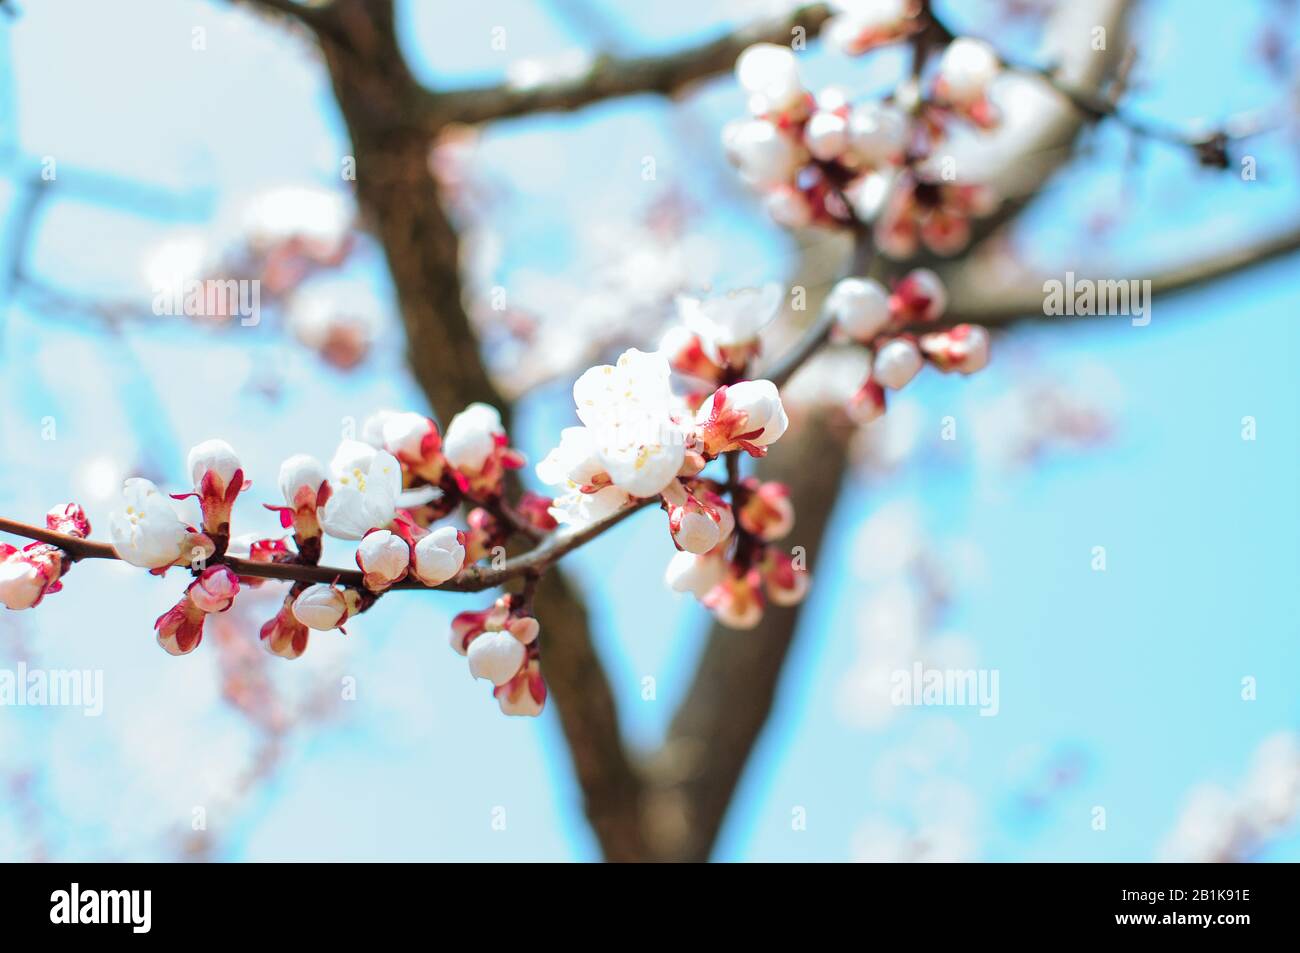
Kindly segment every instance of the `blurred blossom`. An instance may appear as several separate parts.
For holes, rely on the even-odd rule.
[[[366,359],[374,342],[381,321],[382,305],[370,288],[355,279],[337,278],[310,282],[298,290],[289,301],[287,315],[287,325],[297,340],[327,363],[341,370],[349,370]]]
[[[1235,792],[1210,783],[1199,785],[1189,793],[1173,828],[1158,850],[1163,860],[1204,862],[1239,862],[1253,860],[1275,839],[1291,831],[1300,808],[1300,740],[1294,732],[1279,732],[1264,739],[1254,751],[1247,775]]]
[[[146,253],[143,263],[143,271],[150,295],[183,293],[190,282],[204,279],[211,264],[212,251],[206,238],[201,234],[183,233],[169,237],[152,248]]]
[[[496,286],[486,274],[478,279],[474,317],[491,345],[487,350],[502,371],[499,382],[511,393],[520,393],[553,378],[567,376],[607,352],[629,343],[645,344],[675,314],[674,297],[704,285],[718,257],[717,245],[699,236],[665,233],[642,222],[590,222],[579,239],[579,258],[565,274],[527,269],[512,276],[504,310],[493,306]]]

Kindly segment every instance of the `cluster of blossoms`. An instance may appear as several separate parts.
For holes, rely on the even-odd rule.
[[[964,324],[922,333],[906,330],[937,321],[945,311],[948,296],[938,275],[927,269],[915,269],[903,277],[890,292],[875,278],[846,278],[834,285],[825,305],[834,322],[834,334],[869,348],[873,356],[867,379],[853,397],[849,408],[852,418],[865,423],[880,417],[885,411],[885,390],[899,390],[913,379],[926,361],[944,372],[974,373],[987,365],[989,354],[989,333],[983,326]]]
[[[125,481],[122,506],[109,517],[112,546],[118,558],[160,576],[176,565],[188,568],[193,578],[176,604],[155,621],[156,640],[171,655],[186,655],[201,644],[207,615],[229,611],[242,589],[266,584],[265,574],[248,575],[248,563],[272,563],[290,567],[318,567],[325,535],[358,542],[353,584],[293,582],[276,614],[260,628],[261,643],[271,653],[292,660],[306,651],[310,630],[342,630],[351,617],[368,609],[383,592],[408,578],[425,587],[439,587],[504,544],[515,531],[537,538],[556,528],[548,499],[525,493],[514,510],[503,502],[505,472],[523,466],[523,457],[511,447],[496,409],[474,403],[452,419],[444,435],[428,417],[414,413],[380,412],[365,422],[361,439],[343,439],[328,467],[308,455],[289,456],[279,470],[279,489],[284,502],[266,503],[292,537],[231,536],[232,511],[237,497],[251,486],[237,454],[227,442],[214,438],[192,448],[187,460],[193,490],[168,497],[146,478]],[[54,545],[37,542],[22,550],[0,545],[0,599],[11,609],[29,608],[60,587],[60,578],[75,557]],[[533,684],[534,705],[523,704],[501,676],[501,654],[486,662],[471,652],[471,673],[494,680],[503,710],[515,714],[538,714],[545,693]],[[521,628],[519,610],[507,622],[488,612],[478,631],[505,631],[533,646],[517,667],[537,682],[536,620]],[[81,541],[91,529],[79,505],[67,504],[48,513],[47,529]],[[179,516],[176,501],[197,498],[201,517],[195,526]],[[434,524],[463,504],[468,508],[466,529]],[[460,618],[456,626],[462,653],[471,639]],[[497,605],[514,606],[508,595]]]
[[[10,610],[28,609],[38,605],[46,594],[59,591],[62,586],[60,579],[72,561],[66,552],[50,544],[34,542],[21,549],[0,542],[0,601]],[[90,525],[81,507],[73,502],[52,508],[46,515],[46,528],[82,540],[90,534]]]
[[[669,534],[678,551],[669,565],[668,582],[674,589],[694,592],[725,625],[749,629],[760,620],[765,597],[780,606],[797,603],[807,589],[807,573],[773,543],[789,533],[794,518],[787,491],[780,484],[707,476],[709,463],[728,453],[763,457],[789,425],[778,390],[771,381],[746,379],[750,364],[759,351],[759,331],[776,315],[784,295],[777,285],[704,299],[683,296],[677,300],[682,324],[672,327],[656,352],[624,351],[615,364],[592,367],[575,382],[573,394],[581,426],[564,429],[559,443],[536,468],[540,479],[559,491],[549,510],[557,522],[577,529],[616,512],[635,500],[657,499],[666,515]],[[692,389],[680,395],[671,387],[674,370],[688,380]]]
[[[776,383],[750,375],[760,349],[760,333],[782,308],[783,289],[772,285],[704,298],[678,297],[680,323],[669,329],[656,352],[625,351],[614,364],[591,367],[573,385],[578,426],[568,428],[535,471],[556,493],[506,499],[506,474],[525,465],[493,407],[474,403],[453,417],[444,432],[423,414],[382,411],[365,421],[358,439],[343,439],[327,466],[302,453],[282,461],[278,483],[281,501],[264,504],[290,533],[278,538],[231,534],[234,503],[251,485],[235,449],[221,439],[206,440],[189,451],[190,491],[167,496],[146,478],[127,479],[122,507],[109,518],[113,549],[120,559],[161,576],[174,566],[186,567],[192,578],[180,599],[154,623],[158,642],[169,654],[185,655],[200,645],[208,615],[229,611],[242,589],[264,585],[269,577],[292,581],[278,610],[260,629],[261,642],[270,653],[292,660],[306,652],[310,631],[340,630],[395,585],[487,589],[476,563],[499,554],[515,535],[537,544],[551,533],[557,550],[496,579],[527,577],[522,592],[503,595],[486,609],[463,612],[452,621],[451,641],[474,677],[490,680],[503,713],[540,714],[546,697],[531,595],[537,576],[587,528],[653,500],[660,505],[675,549],[665,579],[674,590],[692,592],[726,625],[744,629],[759,624],[765,604],[798,604],[810,585],[801,549],[781,546],[796,518],[787,487],[740,474],[743,456],[764,457],[790,425]],[[944,370],[975,371],[988,357],[984,330],[962,327],[917,336],[906,329],[940,317],[944,292],[931,272],[917,271],[904,278],[890,294],[872,280],[849,279],[837,285],[828,303],[840,332],[876,351],[875,366],[864,390],[883,408],[883,387],[902,387],[926,358]],[[0,549],[0,600],[11,608],[29,608],[56,589],[75,556],[48,541]],[[82,508],[68,503],[49,512],[46,526],[71,550],[90,533]],[[357,573],[320,567],[324,535],[356,542]],[[180,517],[177,501],[198,500],[197,524]],[[464,507],[464,528],[443,521]]]
[[[789,228],[873,223],[876,245],[895,258],[908,258],[922,244],[938,255],[956,254],[969,242],[972,219],[991,213],[996,199],[984,185],[957,181],[941,160],[941,150],[955,121],[983,130],[996,126],[998,119],[987,93],[1000,68],[997,56],[987,44],[971,38],[957,38],[945,49],[924,89],[907,85],[889,99],[855,103],[847,91],[833,86],[814,94],[804,87],[793,51],[775,44],[752,45],[736,60],[736,77],[747,95],[751,117],[729,123],[722,136],[727,153],[745,184],[761,194],[772,219]],[[842,0],[829,28],[830,41],[852,56],[908,38],[922,29],[922,5],[904,0]]]

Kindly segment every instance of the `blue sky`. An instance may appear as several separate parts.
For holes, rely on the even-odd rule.
[[[946,831],[978,859],[1151,859],[1191,789],[1204,782],[1237,786],[1259,741],[1299,723],[1300,644],[1296,606],[1300,393],[1295,382],[1297,263],[1293,257],[1181,297],[1157,298],[1149,327],[1100,320],[1020,327],[998,341],[992,368],[972,379],[923,374],[907,395],[922,448],[888,477],[857,472],[843,494],[771,724],[759,744],[717,848],[722,860],[847,860],[879,828]],[[278,773],[243,799],[224,798],[252,749],[246,725],[217,702],[214,646],[177,661],[159,651],[148,628],[180,588],[116,566],[83,563],[38,611],[4,617],[5,660],[25,654],[46,667],[103,668],[108,698],[102,719],[56,709],[0,710],[0,769],[31,775],[44,812],[40,835],[57,858],[170,857],[195,805],[204,805],[223,859],[586,859],[595,857],[553,711],[536,722],[505,718],[445,644],[446,621],[474,598],[431,593],[384,599],[343,637],[317,636],[302,662],[271,667],[289,698],[353,676],[359,697],[291,739]],[[28,262],[34,271],[87,294],[138,295],[144,249],[177,229],[211,227],[241,196],[290,181],[332,186],[347,142],[321,70],[299,41],[222,3],[25,3],[21,17],[0,27],[0,151],[17,153],[0,182],[0,210],[8,221],[17,177],[54,155],[61,175]],[[158,318],[112,338],[83,316],[38,314],[10,304],[0,343],[7,398],[0,421],[0,512],[28,520],[84,489],[86,461],[150,462],[177,488],[186,447],[216,433],[232,440],[264,491],[289,452],[332,453],[341,421],[386,406],[423,406],[402,366],[395,322],[365,373],[336,375],[266,328],[217,336]],[[647,153],[706,210],[699,229],[722,247],[713,277],[719,285],[787,277],[791,248],[729,184],[713,135],[744,103],[726,79],[696,98],[686,128],[662,102],[642,98],[489,130],[480,155],[485,174],[507,182],[500,273],[568,268],[579,250],[575,218],[623,216],[645,204],[639,162]],[[1294,221],[1300,209],[1294,141],[1257,139],[1258,182],[1204,173],[1177,151],[1153,146],[1125,173],[1123,134],[1104,129],[1028,217],[1019,247],[1052,273],[1120,262],[1132,274]],[[969,709],[906,710],[875,730],[846,718],[843,702],[865,603],[881,583],[859,564],[863,523],[888,505],[911,506],[956,582],[942,626],[980,666],[1000,671],[1001,713],[986,719]],[[661,735],[700,648],[705,616],[659,583],[671,547],[657,516],[645,512],[566,563],[589,594],[601,650],[631,742],[650,747]],[[1279,92],[1249,53],[1263,14],[1201,2],[1149,4],[1135,111],[1181,123],[1275,102]],[[591,38],[544,4],[403,4],[406,50],[421,78],[450,85],[498,79],[510,58],[558,54]],[[965,425],[1026,380],[1050,380],[1108,407],[1113,437],[1097,449],[1051,448],[1030,466],[988,470]],[[737,11],[676,2],[608,15],[625,50],[662,50],[721,28]],[[571,420],[563,383],[524,406],[515,437],[535,461]],[[807,56],[812,79],[883,83],[889,54],[852,68],[819,50]],[[0,857],[20,857],[33,831],[15,803],[0,807]],[[1075,766],[1074,780],[1035,811],[1023,796],[1061,765]],[[366,249],[347,274],[388,294],[380,260]],[[155,187],[156,202],[119,187],[78,189],[92,172]],[[239,512],[246,528],[275,529],[256,489]],[[510,33],[506,55],[468,41],[502,23]],[[964,429],[951,448],[928,438],[948,414]],[[1267,859],[1300,859],[1295,833],[1270,845]],[[1083,227],[1099,209],[1123,218],[1100,236]],[[83,499],[102,534],[111,500]],[[255,386],[270,376],[282,384],[273,402]],[[1258,679],[1257,700],[1240,700],[1244,676]],[[41,440],[41,420],[55,417],[59,439]],[[1091,569],[1093,546],[1106,547],[1106,571]],[[1257,440],[1240,439],[1244,416],[1256,418]],[[1106,808],[1106,831],[1091,827],[1094,807]],[[641,699],[646,676],[657,681],[655,701]],[[191,48],[195,27],[206,30],[206,50]],[[977,572],[959,557],[978,550]]]

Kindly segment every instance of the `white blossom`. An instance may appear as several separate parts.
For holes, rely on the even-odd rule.
[[[572,530],[581,529],[614,514],[630,500],[630,496],[623,490],[615,486],[606,486],[594,492],[575,491],[557,496],[553,500],[548,512],[560,524]]]
[[[361,441],[377,449],[385,449],[383,429],[388,420],[402,415],[402,412],[390,409],[381,409],[368,416],[362,425],[360,436]]]
[[[110,535],[115,551],[125,561],[136,566],[153,569],[169,566],[189,555],[186,551],[190,530],[186,523],[179,518],[169,498],[162,494],[151,481],[141,478],[126,479],[123,489],[124,508],[110,514]]]
[[[535,468],[538,477],[544,484],[574,489],[583,486],[595,485],[597,480],[608,480],[591,431],[584,427],[570,427],[562,429],[560,442]]]
[[[331,464],[333,474],[330,495],[319,515],[321,525],[325,532],[338,538],[358,540],[363,538],[370,529],[386,527],[394,517],[402,478],[400,465],[391,454],[356,441],[343,441]]]
[[[676,414],[678,403],[669,386],[670,368],[664,355],[629,349],[620,356],[616,364],[592,367],[575,382],[573,391],[578,417],[589,430],[599,458],[614,485],[635,497],[656,496],[677,474],[685,457],[685,436]]]
[[[746,346],[756,341],[761,331],[777,316],[784,299],[784,292],[780,285],[773,282],[758,288],[747,288],[705,298],[680,295],[676,302],[678,315],[685,327],[695,334],[709,358],[719,365],[726,365],[724,353],[726,349]]]

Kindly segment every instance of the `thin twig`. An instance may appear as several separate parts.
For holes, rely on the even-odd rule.
[[[497,587],[516,578],[543,572],[565,555],[588,542],[649,504],[653,499],[642,499],[634,502],[613,514],[576,531],[557,531],[548,536],[534,548],[519,556],[505,561],[500,567],[468,567],[452,579],[436,587],[431,587],[411,578],[395,584],[392,589],[435,589],[440,591],[477,592]],[[361,571],[336,567],[254,561],[228,555],[210,560],[210,565],[225,564],[241,576],[313,583],[333,583],[365,590]],[[68,553],[76,561],[84,559],[121,559],[112,545],[67,535],[36,526],[0,517],[0,531],[54,545]]]
[[[734,32],[670,54],[633,57],[596,56],[584,74],[524,88],[507,84],[427,94],[424,105],[435,128],[449,122],[478,123],[550,111],[570,111],[607,99],[639,94],[675,95],[692,83],[729,72],[742,51],[755,43],[766,42],[789,45],[798,34],[809,40],[817,35],[831,15],[826,3],[812,3],[781,17],[769,18],[741,27]]]

